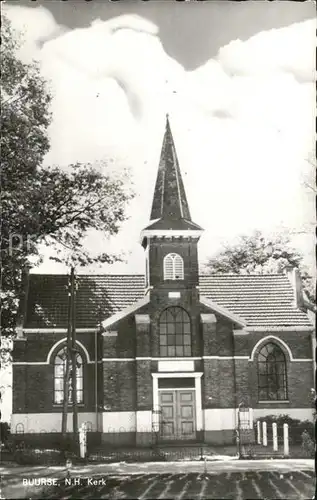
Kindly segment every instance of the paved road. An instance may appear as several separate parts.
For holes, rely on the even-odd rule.
[[[65,485],[66,470],[62,467],[0,467],[2,479],[2,498],[29,498],[41,493],[41,487],[22,486],[22,478],[60,478],[61,485],[43,489],[42,496],[49,498],[109,498],[120,499],[139,498],[143,500],[154,498],[175,498],[182,500],[187,498],[212,499],[218,498],[239,500],[250,499],[311,499],[314,491],[314,460],[261,460],[255,461],[200,462],[129,464],[124,463],[81,466],[74,467],[71,471],[71,478],[77,478],[77,484]],[[88,478],[101,478],[100,484],[89,485]]]

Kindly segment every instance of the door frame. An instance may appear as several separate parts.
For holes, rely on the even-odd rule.
[[[201,378],[204,372],[173,372],[163,373],[160,372],[156,373],[152,373],[153,385],[153,418],[159,419],[159,415],[155,411],[159,410],[159,399],[158,378],[195,378],[195,386],[190,389],[195,391],[195,401],[196,423],[196,431],[200,431],[203,430],[203,417],[202,406],[201,383]],[[159,422],[158,421],[153,423],[158,426]]]

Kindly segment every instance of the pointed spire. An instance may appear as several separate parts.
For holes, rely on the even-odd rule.
[[[157,219],[174,220],[184,219],[191,222],[190,213],[179,165],[174,142],[169,121],[168,114],[166,117],[166,125],[161,154],[153,201],[151,213],[151,220]]]

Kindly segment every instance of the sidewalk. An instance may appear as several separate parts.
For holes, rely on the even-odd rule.
[[[84,474],[146,474],[158,474],[191,472],[200,473],[207,469],[208,473],[218,472],[252,470],[257,471],[283,471],[306,470],[314,470],[315,466],[314,459],[280,459],[266,460],[222,460],[212,461],[160,462],[138,463],[128,463],[122,462],[107,464],[95,464],[79,465],[73,466],[70,470],[72,476]],[[7,467],[0,467],[0,474],[3,479],[7,478],[36,477],[62,477],[66,474],[66,470],[65,466],[21,466]]]

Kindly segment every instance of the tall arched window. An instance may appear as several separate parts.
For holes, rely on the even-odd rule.
[[[171,307],[165,310],[164,310],[159,319],[159,334],[160,356],[191,356],[191,329],[190,318],[186,311],[179,307]]]
[[[287,400],[287,372],[285,355],[282,350],[277,344],[271,342],[264,345],[259,352],[258,357],[258,384],[259,400],[265,401],[276,400]]]
[[[181,256],[175,253],[169,253],[171,254],[166,255],[164,259],[164,279],[167,280],[183,280],[184,278],[184,267],[183,260]]]
[[[67,348],[65,345],[56,355],[54,361],[54,403],[58,404],[62,404],[64,400],[64,379],[66,375],[66,370]],[[83,403],[83,359],[78,352],[76,355],[76,389],[77,403]],[[72,401],[72,363],[70,360],[69,383],[69,389],[68,402],[71,403]]]

